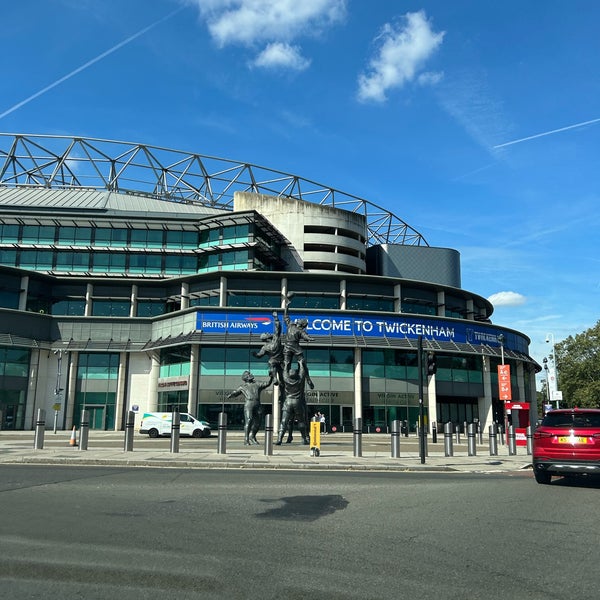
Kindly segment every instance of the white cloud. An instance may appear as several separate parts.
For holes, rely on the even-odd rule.
[[[368,71],[359,75],[358,100],[363,101],[385,102],[386,94],[390,89],[403,87],[406,83],[414,80],[425,63],[438,48],[442,42],[445,32],[434,33],[424,11],[412,13],[407,13],[402,22],[396,25],[386,23],[375,41],[379,46],[376,56],[370,60]],[[430,76],[429,83],[434,82],[434,77]]]
[[[279,42],[275,42],[269,44],[256,58],[251,65],[266,68],[288,68],[298,71],[306,69],[310,65],[310,61],[302,56],[300,49],[296,46],[291,46],[287,44]]]
[[[526,297],[521,294],[511,291],[504,291],[490,295],[488,299],[495,307],[502,306],[518,306],[522,305],[526,303]]]
[[[266,44],[250,64],[261,67],[284,67],[300,70],[307,68],[311,62],[302,56],[300,47],[290,45],[293,40],[306,36],[313,37],[320,34],[329,27],[343,21],[346,15],[346,0],[185,0],[190,4],[194,5],[198,8],[200,15],[206,22],[211,36],[220,47],[231,45],[240,45],[252,48]]]

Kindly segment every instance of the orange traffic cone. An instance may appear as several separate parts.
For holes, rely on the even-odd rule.
[[[70,440],[70,446],[77,446],[76,432],[76,428],[77,427],[73,426],[72,434]]]

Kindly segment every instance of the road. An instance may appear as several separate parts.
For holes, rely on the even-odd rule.
[[[597,567],[600,482],[557,482],[551,486],[537,486],[529,473],[500,474],[246,471],[1,465],[0,470],[0,582],[3,598],[116,598],[139,599],[170,598],[362,600],[454,598],[542,599],[595,597],[600,581]]]

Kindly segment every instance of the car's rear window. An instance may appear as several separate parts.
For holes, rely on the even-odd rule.
[[[579,412],[577,413],[548,413],[544,418],[542,422],[542,426],[561,428],[600,428],[600,413],[593,413]]]

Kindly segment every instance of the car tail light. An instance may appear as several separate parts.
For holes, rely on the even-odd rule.
[[[598,433],[596,433],[591,436],[592,438],[596,439],[600,439],[600,432]]]

